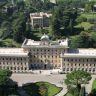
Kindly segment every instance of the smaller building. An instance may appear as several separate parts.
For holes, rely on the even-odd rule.
[[[50,18],[52,15],[52,14],[41,12],[37,13],[30,13],[30,16],[32,28],[36,28],[43,27],[41,28],[45,27],[49,27],[49,24]]]
[[[90,73],[96,74],[96,49],[69,49],[68,53],[63,54],[61,55],[62,59],[62,71],[65,73],[69,73],[73,71],[74,70],[81,70],[86,71]]]
[[[0,69],[8,69],[12,71],[13,72],[28,72],[29,68],[30,68],[29,63],[29,59],[28,52],[23,50],[23,48],[0,48]]]

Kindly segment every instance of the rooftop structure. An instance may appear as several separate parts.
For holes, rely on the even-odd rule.
[[[36,41],[29,39],[25,39],[24,44],[23,42],[22,47],[29,47],[27,46],[34,47],[34,46],[37,47],[35,46],[42,47],[68,47],[68,39],[67,38],[65,39],[54,41],[52,41],[50,40],[48,35],[44,34],[41,38],[40,40],[42,41]]]
[[[74,58],[72,57],[77,58],[81,58],[79,57],[88,58],[96,58],[96,49],[84,49],[80,48],[82,49],[69,49],[68,53],[64,54],[62,54],[62,57],[67,57]]]
[[[0,48],[0,56],[19,56],[17,57],[21,56],[20,57],[24,56],[28,56],[28,52],[27,51],[25,52],[23,48]]]

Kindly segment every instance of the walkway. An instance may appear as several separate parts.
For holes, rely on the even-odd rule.
[[[67,87],[65,86],[66,87],[62,86],[62,88],[63,88],[59,94],[55,95],[56,96],[64,96],[67,92]],[[59,86],[58,85],[58,87],[59,87]]]
[[[96,77],[96,75],[92,75],[92,79],[90,80],[89,84],[87,84],[85,85],[86,93],[90,94],[89,93],[91,92],[92,88],[92,84]]]

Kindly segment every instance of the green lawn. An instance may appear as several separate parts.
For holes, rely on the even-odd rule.
[[[96,91],[96,80],[94,80],[92,85],[92,89],[95,89]]]
[[[96,13],[85,13],[81,14],[82,17],[86,17],[87,19],[96,18]]]
[[[92,90],[93,96],[96,96],[96,80],[94,80],[92,86]]]
[[[84,30],[86,30],[90,29],[93,25],[94,24],[90,24],[89,22],[83,22],[74,27],[84,27]]]
[[[23,87],[26,91],[26,92],[32,96],[39,96],[38,93],[39,95],[38,91],[39,93],[39,89],[42,84],[44,84],[47,88],[47,92],[48,96],[53,96],[61,91],[63,89],[60,87],[58,87],[53,84],[46,82],[38,82],[34,83],[31,83],[27,85],[24,85]]]

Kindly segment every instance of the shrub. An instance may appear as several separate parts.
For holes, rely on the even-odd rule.
[[[76,21],[78,22],[76,23],[87,22],[87,18],[82,16],[81,16],[79,17],[78,17]]]

